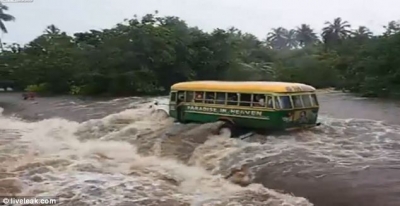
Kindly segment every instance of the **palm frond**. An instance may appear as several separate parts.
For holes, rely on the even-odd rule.
[[[9,32],[7,30],[7,29],[2,21],[0,21],[0,30],[5,33]]]
[[[0,21],[14,21],[15,19],[15,17],[11,15],[0,12]]]
[[[2,10],[7,11],[9,9],[8,6],[4,5],[5,4],[0,3],[0,12]]]

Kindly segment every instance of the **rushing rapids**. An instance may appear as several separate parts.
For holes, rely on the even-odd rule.
[[[207,162],[211,165],[218,165],[218,159],[212,158],[208,161],[190,155],[196,151],[196,146],[213,139],[229,139],[221,136],[207,137],[207,131],[216,125],[195,125],[168,131],[174,122],[144,104],[142,107],[131,109],[99,119],[80,123],[59,119],[48,119],[36,122],[27,122],[14,118],[0,117],[0,128],[2,132],[0,151],[1,164],[0,189],[3,194],[14,195],[27,195],[56,196],[61,197],[61,205],[90,205],[97,203],[109,205],[224,205],[228,203],[262,205],[311,205],[306,199],[276,192],[265,188],[259,184],[254,184],[244,187],[233,184],[224,178],[222,167],[202,168],[201,164],[197,165],[196,161]]]
[[[95,203],[114,206],[133,205],[239,205],[304,206],[313,205],[306,198],[293,196],[289,188],[299,191],[312,189],[308,188],[296,188],[294,177],[323,182],[327,179],[343,174],[351,174],[382,166],[398,167],[400,127],[377,121],[358,119],[338,119],[322,117],[323,126],[305,132],[279,134],[268,136],[253,135],[244,140],[228,138],[224,135],[215,136],[213,131],[218,128],[219,123],[198,125],[194,124],[182,125],[176,124],[162,112],[150,107],[152,99],[148,101],[126,106],[126,110],[98,119],[92,119],[81,123],[60,118],[53,118],[36,121],[26,121],[13,117],[0,116],[0,190],[2,194],[53,196],[61,197],[61,205],[91,205]],[[101,102],[103,106],[114,102]],[[284,191],[267,188],[284,188]]]

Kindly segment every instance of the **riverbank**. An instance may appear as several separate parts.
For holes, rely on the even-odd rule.
[[[150,98],[136,97],[129,97],[116,99],[103,97],[87,97],[83,98],[78,96],[60,96],[38,97],[33,100],[23,100],[22,93],[16,92],[0,93],[0,105],[3,109],[3,115],[9,116],[13,115],[25,120],[34,121],[52,118],[61,118],[73,121],[81,122],[93,119],[102,118],[110,114],[122,111],[128,108],[131,103],[134,104]]]

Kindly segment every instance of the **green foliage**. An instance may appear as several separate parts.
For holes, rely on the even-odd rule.
[[[40,83],[42,84],[34,85],[28,85],[25,90],[25,91],[30,92],[34,92],[41,93],[45,92],[49,90],[49,85],[46,83]]]
[[[54,25],[48,26],[42,35],[23,46],[16,44],[7,45],[0,54],[0,80],[13,80],[19,88],[37,92],[45,92],[57,94],[90,95],[110,94],[115,95],[128,95],[161,94],[167,92],[172,84],[182,81],[199,80],[229,80],[286,81],[307,83],[319,88],[330,87],[361,93],[368,96],[399,96],[400,85],[400,24],[393,21],[388,24],[386,32],[380,36],[373,36],[366,26],[352,30],[348,22],[338,18],[326,23],[326,27],[322,30],[320,39],[309,25],[303,24],[294,29],[278,28],[272,30],[263,42],[254,36],[231,27],[227,30],[217,29],[209,33],[194,27],[190,27],[181,19],[172,16],[160,17],[157,13],[138,18],[128,19],[112,28],[99,31],[95,30],[79,33],[69,36]]]

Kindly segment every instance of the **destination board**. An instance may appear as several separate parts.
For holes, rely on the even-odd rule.
[[[203,112],[219,114],[233,116],[231,115],[237,116],[241,116],[258,117],[262,117],[263,115],[262,111],[252,110],[233,109],[227,108],[210,107],[198,106],[187,106],[186,109],[186,111],[190,112],[191,111],[199,112]],[[269,117],[265,117],[266,119]]]

